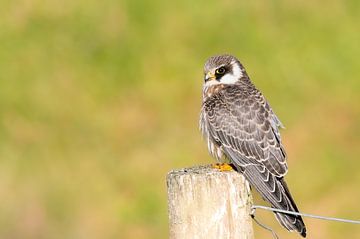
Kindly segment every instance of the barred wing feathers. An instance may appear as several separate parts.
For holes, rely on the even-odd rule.
[[[247,179],[250,183],[262,196],[266,200],[271,203],[273,207],[286,210],[297,211],[298,210],[291,196],[283,177],[287,172],[286,154],[281,142],[278,127],[282,127],[282,125],[260,92],[254,88],[244,87],[241,85],[226,86],[220,91],[205,100],[203,107],[206,115],[206,126],[208,134],[212,141],[219,146],[230,160]],[[276,217],[283,226],[289,230],[294,230],[299,232],[305,237],[305,226],[300,216],[287,215],[276,213]]]

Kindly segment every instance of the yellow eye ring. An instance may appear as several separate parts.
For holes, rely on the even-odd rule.
[[[221,67],[217,69],[216,68],[215,74],[220,75],[221,75],[225,74],[226,70],[225,67]]]

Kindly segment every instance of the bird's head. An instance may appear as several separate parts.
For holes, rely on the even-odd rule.
[[[239,60],[233,56],[225,54],[226,55],[219,55],[210,57],[206,62],[204,68],[204,84],[207,86],[218,84],[234,84],[240,81],[241,77],[247,76],[244,68],[241,64]]]

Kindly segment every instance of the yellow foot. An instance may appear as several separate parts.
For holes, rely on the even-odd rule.
[[[230,171],[234,170],[231,165],[230,165],[226,163],[219,163],[212,165],[213,168],[220,169],[218,170],[222,172],[226,171]]]

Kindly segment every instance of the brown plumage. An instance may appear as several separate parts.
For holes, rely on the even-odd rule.
[[[286,160],[286,154],[282,144],[278,128],[283,126],[260,91],[255,88],[242,65],[235,57],[228,55],[222,55],[209,58],[204,67],[205,79],[203,91],[203,101],[200,119],[200,128],[208,144],[209,151],[220,163],[225,159],[234,165],[237,169],[261,195],[268,202],[275,208],[299,212],[284,180],[284,177],[288,170]],[[280,224],[290,231],[298,231],[304,238],[306,235],[306,229],[301,217],[297,216],[274,213]]]

